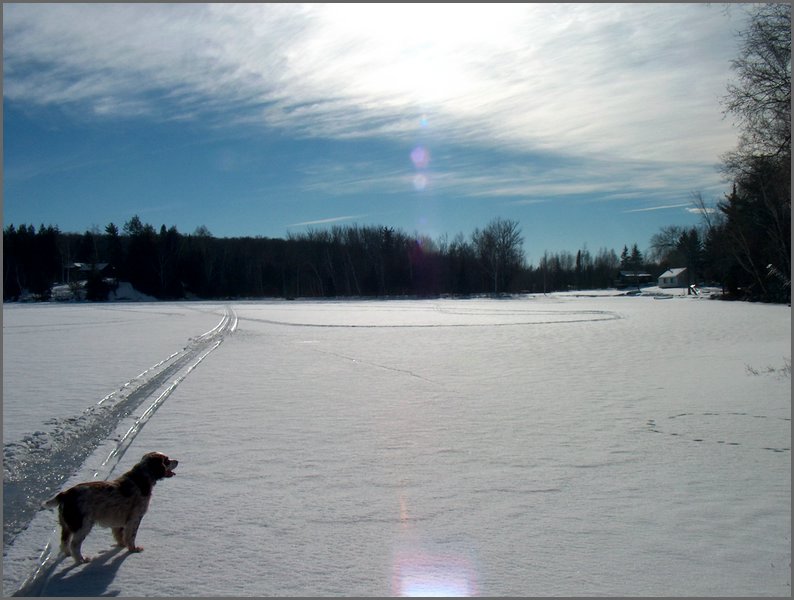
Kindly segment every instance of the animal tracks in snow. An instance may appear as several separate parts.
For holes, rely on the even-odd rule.
[[[662,419],[648,419],[645,424],[648,432],[662,434],[678,438],[682,440],[697,443],[714,443],[726,446],[742,446],[747,444],[738,440],[744,438],[748,429],[758,427],[758,423],[779,422],[790,422],[790,418],[761,415],[744,412],[687,412],[668,416]],[[769,445],[759,449],[778,453],[790,452],[790,447]],[[754,435],[752,439],[758,439]]]

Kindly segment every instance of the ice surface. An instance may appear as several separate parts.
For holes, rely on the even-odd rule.
[[[683,298],[553,296],[496,300],[466,300],[233,303],[239,326],[224,333],[221,345],[187,375],[130,441],[110,476],[116,476],[150,450],[160,450],[180,460],[178,476],[159,483],[137,539],[147,549],[138,555],[112,549],[110,531],[96,528],[83,547],[96,561],[80,567],[50,558],[29,591],[47,595],[197,596],[234,595],[665,595],[790,595],[790,378],[783,367],[790,358],[790,308]],[[208,326],[188,318],[191,304],[140,305],[140,311],[174,312],[173,320],[140,320],[135,333],[150,349],[132,348],[114,322],[94,327],[100,338],[118,341],[107,357],[109,378],[120,384],[179,349]],[[56,542],[54,511],[41,511],[4,552],[4,593],[14,593],[36,568],[47,544]],[[71,370],[43,369],[37,383],[46,398],[57,399],[72,378],[88,377],[90,360],[74,360]],[[70,479],[70,483],[91,478],[140,413],[128,416]],[[41,404],[15,409],[27,425],[3,424],[20,432],[47,429]],[[28,344],[16,350],[16,363],[33,365],[45,353]],[[3,387],[24,388],[18,372],[5,370]],[[216,305],[207,314],[212,327],[225,308]],[[71,351],[98,357],[88,343]],[[43,330],[64,319],[56,313]]]

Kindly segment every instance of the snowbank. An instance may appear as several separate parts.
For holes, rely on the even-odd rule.
[[[109,294],[108,301],[127,301],[150,302],[156,301],[156,298],[142,293],[137,290],[128,282],[124,281],[120,281],[117,288]]]

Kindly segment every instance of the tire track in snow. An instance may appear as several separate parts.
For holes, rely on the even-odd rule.
[[[93,478],[107,478],[137,434],[156,410],[193,369],[221,344],[225,337],[236,330],[238,322],[236,312],[226,306],[224,316],[214,328],[190,340],[184,348],[147,369],[87,409],[79,416],[49,420],[46,424],[51,428],[47,431],[39,431],[27,436],[20,442],[4,445],[4,491],[3,495],[4,533],[4,552],[41,508],[41,502],[56,493],[98,447],[114,433],[123,419],[130,417],[139,406],[149,401],[149,406],[134,422],[133,426],[119,439],[115,447]]]

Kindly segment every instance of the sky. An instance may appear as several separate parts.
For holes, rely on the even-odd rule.
[[[186,235],[205,225],[215,237],[253,236],[277,237],[335,226],[384,225],[429,238],[468,236],[497,217],[519,222],[528,262],[537,264],[543,253],[632,246],[647,250],[651,235],[668,225],[695,226],[703,222],[692,202],[696,193],[712,206],[729,190],[719,157],[736,146],[738,131],[722,105],[746,15],[737,4],[661,4],[3,4],[3,224],[57,225],[62,231],[78,233],[113,222],[120,227],[135,215],[156,228],[173,226]]]

